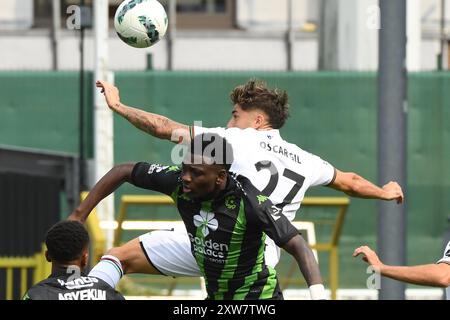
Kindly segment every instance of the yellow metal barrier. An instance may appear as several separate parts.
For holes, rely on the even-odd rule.
[[[20,295],[23,296],[28,288],[28,269],[34,269],[32,284],[35,284],[49,276],[51,272],[51,263],[47,262],[45,256],[45,244],[42,245],[42,250],[31,257],[0,257],[0,269],[6,269],[6,300],[13,300],[13,285],[14,281],[13,274],[13,269],[20,269]]]
[[[122,195],[121,200],[119,211],[119,215],[117,221],[118,224],[114,236],[114,246],[119,246],[122,235],[122,224],[126,217],[127,213],[128,206],[133,205],[173,205],[174,203],[172,199],[168,196],[158,195]]]
[[[308,206],[339,207],[333,226],[333,229],[330,242],[311,244],[311,248],[320,251],[328,252],[330,256],[329,259],[329,284],[331,292],[331,298],[336,300],[339,281],[339,256],[338,247],[346,212],[351,200],[345,197],[305,197],[302,202],[303,207]],[[122,225],[127,215],[127,210],[130,205],[173,205],[174,203],[171,197],[159,195],[123,195],[121,201],[114,239],[114,246],[119,246],[122,238]],[[293,272],[292,267],[289,273]],[[287,281],[286,286],[291,282]]]
[[[106,238],[104,233],[100,227],[100,222],[98,218],[96,208],[94,208],[90,214],[86,222],[86,226],[91,238],[90,244],[91,252],[91,266],[92,266],[99,262],[106,249]],[[82,192],[80,196],[82,201],[87,198],[88,192]]]
[[[27,291],[28,275],[27,269],[34,269],[32,283],[35,284],[48,277],[51,272],[51,263],[47,262],[45,256],[46,244],[42,244],[42,251],[37,253],[33,256],[29,257],[0,257],[0,269],[6,269],[6,299],[10,301],[13,297],[13,285],[14,281],[13,272],[14,269],[20,269],[20,291],[21,297]],[[91,264],[96,264],[104,253],[106,244],[106,239],[104,234],[100,227],[99,219],[96,213],[96,209],[94,209],[89,216],[86,222],[86,226],[91,237]],[[81,200],[84,200],[87,196],[88,192],[83,192],[81,195]]]
[[[345,197],[305,197],[302,203],[302,207],[310,206],[333,207],[337,207],[338,211],[334,221],[332,234],[329,242],[321,242],[311,245],[312,249],[329,253],[329,285],[331,293],[331,299],[335,300],[337,297],[337,291],[339,284],[339,252],[338,247],[344,221],[347,210],[350,203],[350,199]],[[284,290],[290,283],[291,277],[296,267],[296,263],[294,263],[288,273],[288,280],[283,287]]]

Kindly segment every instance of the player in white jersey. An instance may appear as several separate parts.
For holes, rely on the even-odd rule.
[[[316,156],[302,150],[295,145],[283,140],[278,131],[284,124],[288,116],[287,94],[283,91],[269,89],[261,82],[251,80],[246,84],[235,88],[230,95],[233,105],[232,117],[226,126],[230,129],[221,128],[209,129],[184,125],[162,116],[127,106],[121,103],[118,89],[107,82],[98,81],[96,86],[102,89],[109,107],[141,130],[159,138],[178,142],[191,136],[208,131],[216,132],[225,136],[233,146],[235,158],[231,171],[246,176],[261,190],[262,196],[268,196],[278,209],[292,221],[309,186],[326,185],[356,197],[389,200],[395,200],[400,204],[403,200],[403,194],[400,186],[395,182],[389,182],[381,188],[352,172],[342,172]],[[155,274],[161,274],[173,276],[199,276],[200,272],[191,253],[189,239],[184,232],[171,232],[160,231],[150,233],[141,239],[141,243]],[[274,267],[279,262],[279,249],[272,243],[268,244],[265,257],[267,265]],[[115,256],[126,265],[127,259],[132,259],[132,253],[142,248],[126,248],[114,251]],[[72,215],[73,220],[91,211],[97,203],[90,201],[81,204]]]
[[[443,257],[434,264],[430,264],[413,266],[392,266],[383,264],[375,252],[367,246],[361,246],[354,251],[353,256],[355,257],[362,255],[364,261],[373,266],[375,271],[384,276],[397,280],[418,285],[442,287],[446,289],[446,294],[447,300],[450,300],[450,241],[449,241],[444,251]]]
[[[251,180],[253,185],[259,189],[265,195],[269,197],[274,204],[292,221],[304,197],[306,191],[310,186],[327,185],[333,182],[336,173],[334,167],[319,157],[303,150],[297,146],[282,139],[278,130],[274,129],[261,131],[250,128],[245,129],[231,128],[213,128],[193,127],[193,135],[205,133],[215,133],[226,138],[233,147],[235,154],[235,160],[232,165],[230,171],[245,176]]]
[[[244,129],[234,128],[215,128],[211,129],[199,127],[192,127],[193,135],[204,133],[216,133],[226,138],[234,148],[235,159],[229,171],[248,177],[255,186],[275,204],[279,214],[284,214],[290,221],[294,220],[296,212],[300,206],[306,191],[310,186],[329,185],[334,181],[336,172],[333,166],[319,157],[305,151],[293,144],[287,142],[281,138],[279,131],[275,129],[262,131],[251,128]],[[266,244],[266,263],[274,268],[280,258],[280,250],[271,239],[267,237]]]

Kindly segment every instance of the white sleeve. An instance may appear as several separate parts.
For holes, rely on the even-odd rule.
[[[205,133],[213,133],[217,134],[222,137],[225,137],[226,135],[226,128],[220,127],[212,128],[208,128],[196,126],[191,126],[190,128],[191,134],[191,138],[193,138],[195,136]]]
[[[436,263],[446,263],[450,264],[450,241],[449,241],[444,252],[443,257]]]
[[[317,156],[311,154],[312,160],[312,173],[311,186],[326,185],[331,184],[334,180],[336,176],[336,172],[335,168],[326,161]]]

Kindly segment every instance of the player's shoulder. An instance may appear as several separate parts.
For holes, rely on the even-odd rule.
[[[50,293],[54,290],[54,286],[52,285],[52,281],[49,281],[49,279],[45,279],[29,288],[28,290],[22,298],[22,300],[45,300],[49,299]]]
[[[221,136],[223,136],[226,132],[227,128],[223,127],[209,127],[197,126],[195,125],[190,127],[190,132],[191,138],[192,138],[198,135],[211,134],[217,134]]]
[[[263,131],[258,130],[253,128],[248,128],[228,127],[215,127],[213,128],[201,128],[201,130],[198,130],[204,133],[223,133],[227,135],[231,135],[231,134],[235,135],[238,134],[243,135],[241,134],[248,135],[255,135],[262,134]]]
[[[231,172],[231,177],[235,182],[236,186],[239,191],[245,195],[247,195],[247,192],[251,194],[256,192],[258,190],[257,189],[251,182],[248,178],[240,174]]]
[[[240,190],[245,203],[255,209],[264,209],[268,204],[271,205],[272,203],[268,196],[264,195],[258,188],[256,188],[248,178],[242,175],[234,174],[233,177],[235,180],[237,186]]]
[[[133,170],[132,176],[136,175],[137,174],[147,174],[149,175],[161,173],[170,174],[170,173],[175,174],[179,174],[181,171],[181,167],[177,165],[166,165],[157,163],[139,162],[137,162]]]
[[[249,179],[243,176],[236,176],[236,179],[239,183],[243,191],[242,199],[244,204],[243,208],[245,213],[248,220],[254,222],[262,217],[263,221],[268,215],[272,216],[277,221],[280,215],[281,215],[282,211],[278,206],[274,205],[269,196],[264,194],[253,185]]]
[[[154,172],[159,173],[159,172],[170,173],[174,173],[174,174],[182,172],[181,171],[181,167],[177,165],[171,165],[155,164],[151,164],[148,170],[149,174]]]
[[[450,241],[449,241],[446,246],[445,250],[444,251],[444,257],[448,258],[450,261]]]
[[[283,142],[289,149],[294,150],[299,154],[300,154],[304,157],[315,157],[316,155],[309,151],[301,147],[297,144],[287,140],[280,136],[281,141],[283,141]]]
[[[296,144],[284,140],[291,150],[296,150],[295,152],[298,154],[303,161],[301,162],[308,162],[315,163],[319,161],[322,162],[326,161],[322,159],[319,155],[317,155],[312,152],[301,147]]]
[[[254,128],[248,127],[250,128],[242,128],[234,127],[230,127],[225,129],[228,132],[244,133],[251,134],[257,134],[262,132]]]
[[[261,131],[259,131],[253,128],[245,128],[243,129],[235,127],[230,127],[232,128],[224,128],[224,133],[226,137],[239,137],[243,139],[250,137],[254,137],[260,135],[261,135]]]
[[[446,246],[444,250],[442,258],[438,261],[436,262],[439,263],[445,263],[450,264],[450,241],[449,241]]]

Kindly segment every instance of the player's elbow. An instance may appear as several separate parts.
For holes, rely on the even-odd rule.
[[[443,274],[439,275],[438,280],[436,284],[436,285],[440,287],[445,288],[450,286],[450,271],[446,271],[448,272],[443,272]],[[448,268],[449,270],[450,268],[450,267]]]
[[[303,252],[309,247],[305,240],[304,239],[300,234],[297,234],[284,244],[282,247],[285,250],[290,254],[296,258],[301,257],[302,252]]]
[[[125,164],[120,164],[113,167],[113,169],[111,169],[111,173],[120,177],[120,180],[125,181],[131,181],[131,177],[133,169],[134,169],[135,163],[123,163]]]
[[[162,116],[159,116],[157,120],[158,121],[155,121],[152,127],[153,127],[150,133],[154,136],[161,139],[172,140],[172,136],[174,133],[174,122],[170,119],[166,117]]]
[[[171,135],[171,133],[168,127],[166,126],[156,126],[152,132],[150,133],[154,136],[161,139],[170,139]]]
[[[283,247],[283,248],[296,259],[300,267],[306,267],[310,270],[316,270],[320,276],[320,273],[318,267],[317,262],[311,248],[301,235],[298,234],[289,240]]]

